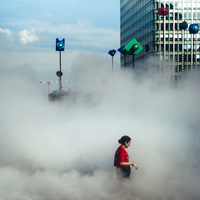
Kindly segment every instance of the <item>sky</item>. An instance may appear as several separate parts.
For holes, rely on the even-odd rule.
[[[119,2],[112,0],[108,2],[104,0],[95,2],[87,0],[86,1],[80,0],[76,1],[70,0],[49,1],[45,0],[43,1],[21,0],[17,1],[13,0],[2,0],[0,3],[0,16],[1,20],[0,25],[0,50],[2,63],[6,62],[6,68],[19,67],[28,65],[36,71],[38,83],[41,81],[58,81],[56,73],[59,69],[59,52],[55,51],[56,38],[62,39],[65,38],[65,50],[62,54],[62,62],[63,80],[68,80],[73,78],[70,73],[73,69],[73,66],[76,65],[77,57],[86,57],[91,63],[95,60],[105,60],[104,67],[111,71],[112,66],[111,57],[107,52],[111,49],[118,49],[120,46],[120,9]],[[114,60],[114,70],[120,69],[120,55],[118,52]],[[58,85],[52,84],[52,90],[56,90]],[[88,68],[84,65],[81,65],[80,68]],[[40,86],[47,89],[47,86]],[[95,71],[95,62],[94,69]]]
[[[119,43],[119,5],[114,4],[114,1],[109,1],[110,5],[103,1],[93,3],[86,1],[77,3],[73,1],[60,1],[56,3],[49,1],[19,1],[1,1],[0,44],[0,90],[1,94],[0,105],[0,200],[134,200],[197,200],[200,196],[199,186],[200,166],[199,125],[200,117],[199,113],[200,85],[199,72],[189,73],[184,76],[184,80],[173,86],[162,74],[151,71],[156,61],[155,58],[149,57],[148,62],[137,71],[133,70],[121,71],[119,63],[119,54],[115,54],[114,71],[111,71],[111,59],[107,53],[108,49],[117,47]],[[66,51],[62,52],[64,78],[73,80],[70,84],[66,83],[62,87],[71,88],[73,92],[79,91],[77,98],[71,96],[60,101],[48,101],[47,94],[47,84],[41,85],[39,81],[56,80],[55,74],[58,67],[58,54],[55,50],[55,37],[66,38]],[[121,182],[116,176],[113,164],[115,151],[119,146],[118,140],[124,135],[131,136],[131,145],[127,150],[131,161],[136,163],[139,168],[136,172],[133,167],[130,180]],[[51,91],[58,89],[58,85],[50,84]]]

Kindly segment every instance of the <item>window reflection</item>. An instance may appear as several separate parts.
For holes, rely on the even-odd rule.
[[[173,9],[173,2],[170,2],[170,9]]]
[[[196,12],[194,12],[193,15],[193,19],[196,20],[197,18]]]
[[[173,13],[170,13],[170,20],[173,20]]]
[[[197,5],[196,2],[193,2],[192,5],[193,9],[196,9]]]
[[[179,6],[178,2],[175,2],[175,9],[178,9],[179,7]]]
[[[175,20],[178,20],[178,13],[175,13]]]
[[[192,7],[192,3],[190,2],[188,2],[188,9],[191,9]]]
[[[191,12],[189,12],[188,15],[188,19],[191,20]]]

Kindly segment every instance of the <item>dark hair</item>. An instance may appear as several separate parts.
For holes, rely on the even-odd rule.
[[[124,145],[126,141],[127,143],[132,139],[128,136],[122,136],[121,139],[118,140],[119,143],[123,145]]]

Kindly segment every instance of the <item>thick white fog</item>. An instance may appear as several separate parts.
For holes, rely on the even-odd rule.
[[[159,82],[158,75],[142,77],[139,81],[132,71],[120,71],[111,73],[111,68],[100,67],[106,63],[91,58],[74,61],[71,71],[73,78],[80,81],[74,83],[77,91],[87,92],[92,96],[88,99],[81,98],[75,101],[61,101],[49,102],[45,91],[37,81],[37,72],[30,66],[13,67],[13,69],[7,69],[1,65],[0,84],[1,98],[0,111],[0,200],[129,200],[187,200],[200,199],[199,182],[200,172],[199,168],[200,160],[199,134],[200,110],[199,100],[200,96],[200,83],[195,74],[188,75],[187,79],[175,86],[171,84]],[[136,172],[133,168],[130,181],[119,182],[115,175],[115,169],[113,165],[114,153],[119,145],[117,140],[124,135],[129,135],[132,139],[132,144],[127,150],[131,161],[135,162],[139,168]],[[79,67],[83,62],[88,62],[81,71]],[[108,80],[103,83],[103,79]]]

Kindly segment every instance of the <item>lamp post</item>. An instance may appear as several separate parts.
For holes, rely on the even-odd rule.
[[[113,58],[116,52],[116,50],[112,49],[114,50],[110,50],[108,53],[110,56],[111,54],[112,60],[112,74],[113,72]]]
[[[124,67],[126,67],[126,59],[127,51],[125,50],[124,49],[125,46],[122,46],[117,50],[124,55]]]
[[[185,53],[184,48],[184,42],[185,44],[184,39],[185,35],[185,31],[188,27],[188,25],[186,21],[183,21],[181,24],[180,28],[182,29],[182,78],[184,73],[185,67],[185,55],[186,57]]]
[[[59,40],[57,37],[56,39],[56,51],[59,51],[59,55],[60,67],[60,71],[57,71],[56,75],[59,77],[59,81],[60,85],[59,90],[63,89],[62,88],[62,83],[61,78],[63,74],[61,70],[61,51],[64,51],[65,45],[65,39]]]
[[[191,24],[189,28],[190,35],[191,34],[193,34],[193,68],[194,66],[194,61],[195,63],[194,54],[194,34],[197,34],[199,29],[199,28],[198,24]]]
[[[143,48],[138,41],[134,38],[134,39],[129,42],[124,48],[124,51],[128,53],[126,54],[132,55],[132,65],[133,69],[135,67],[134,60],[134,55],[136,55],[141,51],[142,51]]]
[[[163,26],[164,24],[163,29],[163,58],[164,72],[165,74],[165,16],[169,14],[169,8],[165,7],[163,8],[158,8],[158,14],[162,16],[163,16]]]

